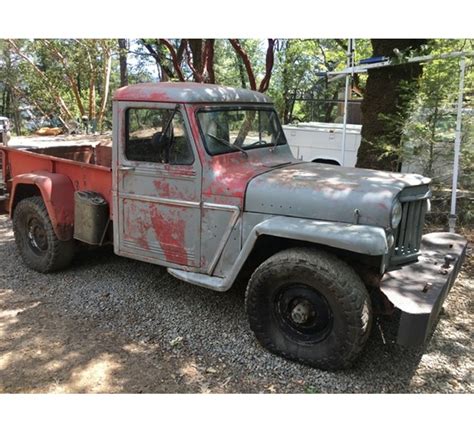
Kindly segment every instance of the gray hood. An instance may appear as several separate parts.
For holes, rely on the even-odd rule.
[[[356,223],[357,219],[355,213],[357,208],[359,212],[358,224],[389,227],[391,210],[394,200],[401,191],[408,187],[419,187],[413,189],[419,194],[427,191],[430,180],[420,175],[399,173],[335,166],[308,162],[294,164],[261,174],[251,180],[247,187],[245,211],[350,223]]]

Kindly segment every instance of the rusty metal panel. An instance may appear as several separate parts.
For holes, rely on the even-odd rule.
[[[23,184],[36,185],[40,192],[48,212],[54,231],[59,239],[65,241],[71,239],[73,234],[74,214],[74,187],[69,177],[65,175],[43,171],[39,171],[34,173],[26,173],[18,175],[13,178],[10,205],[10,215],[12,218],[13,212],[12,208],[16,191],[19,186]]]
[[[115,93],[113,99],[117,101],[133,101],[156,102],[167,103],[165,102],[188,103],[222,103],[226,102],[237,103],[263,103],[270,104],[272,101],[268,96],[258,92],[246,89],[234,88],[212,84],[208,84],[188,82],[165,82],[161,83],[141,83],[120,88]]]
[[[123,219],[118,223],[123,225],[121,236],[121,246],[123,250],[136,255],[137,257],[144,256],[151,258],[156,258],[158,262],[179,264],[192,267],[199,267],[199,205],[184,204],[178,201],[168,202],[150,200],[149,197],[133,195],[120,194]]]
[[[111,169],[110,168],[50,155],[42,154],[24,150],[9,148],[5,148],[4,151],[8,160],[8,169],[9,181],[20,175],[28,175],[36,173],[46,173],[62,175],[68,178],[72,184],[74,191],[81,190],[93,190],[101,194],[110,203],[112,199],[111,189],[112,185]],[[111,218],[112,216],[112,206],[111,209]]]
[[[203,200],[208,201],[213,201],[215,196],[224,197],[228,196],[232,197],[236,197],[240,199],[240,206],[243,206],[244,198],[249,181],[257,177],[263,173],[272,171],[281,166],[297,162],[292,155],[288,145],[281,145],[273,153],[270,148],[254,149],[248,153],[247,157],[239,152],[228,153],[212,156],[206,155],[203,163],[205,175],[203,179]]]
[[[222,254],[213,274],[217,276],[224,277],[230,272],[231,272],[236,260],[238,257],[242,248],[241,238],[242,228],[242,219],[240,218],[235,225],[232,230],[223,250]]]
[[[245,201],[245,210],[252,212],[266,213],[321,220],[376,226],[389,228],[391,208],[394,200],[403,189],[412,186],[422,186],[427,192],[430,179],[417,175],[405,175],[372,170],[332,166],[314,163],[302,163],[279,168],[257,176],[249,183]]]
[[[254,247],[257,238],[261,235],[270,235],[278,237],[307,241],[335,247],[364,254],[379,255],[386,254],[388,249],[384,230],[382,228],[367,226],[359,226],[341,223],[334,223],[279,216],[274,216],[254,225],[244,242],[241,250],[233,265],[223,277],[207,275],[200,273],[168,268],[168,272],[176,277],[188,282],[218,291],[226,291],[231,287],[244,263]],[[251,226],[244,220],[250,215],[245,213],[243,226]]]
[[[138,102],[121,102],[116,105],[115,118],[114,147],[113,169],[117,204],[118,224],[114,225],[114,239],[117,244],[115,250],[117,254],[162,265],[175,265],[193,269],[200,269],[201,209],[201,166],[196,154],[192,165],[173,165],[165,163],[133,161],[127,160],[125,153],[125,110],[130,107],[175,109],[175,104],[150,104]],[[187,135],[195,154],[194,145],[185,114],[183,114]]]
[[[203,269],[205,269],[208,274],[212,275],[218,263],[236,225],[241,215],[241,211],[239,207],[235,206],[205,202],[202,202],[202,209],[201,254],[202,252],[201,265]]]
[[[421,246],[421,254],[417,262],[397,270],[387,272],[384,276],[381,283],[381,290],[395,307],[401,310],[401,315],[397,340],[399,344],[410,346],[424,344],[436,322],[440,309],[454,282],[464,259],[467,246],[467,241],[462,236],[451,233],[431,233],[423,236]]]

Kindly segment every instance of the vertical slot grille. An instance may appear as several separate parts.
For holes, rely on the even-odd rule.
[[[421,200],[409,201],[402,203],[402,218],[395,235],[395,240],[392,261],[399,262],[416,257],[419,253],[425,214],[426,210],[426,199]]]

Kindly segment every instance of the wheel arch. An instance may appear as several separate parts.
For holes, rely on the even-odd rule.
[[[35,173],[21,174],[14,177],[12,181],[12,188],[9,213],[12,218],[18,203],[23,199],[34,196],[41,196],[44,202],[56,236],[62,241],[66,241],[72,239],[73,235],[74,217],[74,188],[70,179],[66,176],[61,174],[46,172],[33,172]]]
[[[227,268],[225,277],[214,276],[180,269],[168,268],[168,272],[174,276],[189,283],[222,292],[230,289],[238,279],[246,278],[249,270],[249,265],[259,264],[266,259],[265,254],[274,253],[293,245],[309,245],[333,251],[339,257],[346,253],[346,260],[359,261],[363,258],[366,265],[374,269],[377,278],[384,257],[388,251],[387,239],[384,230],[379,227],[356,225],[304,219],[289,217],[278,216],[269,218],[252,227],[244,242],[242,249],[233,264]],[[265,242],[269,242],[273,249],[267,246],[265,249]],[[374,274],[373,270],[368,276],[371,280]],[[259,253],[264,252],[259,258]],[[366,279],[361,274],[361,278]]]
[[[314,163],[321,163],[330,165],[341,166],[341,164],[338,160],[329,158],[317,158],[311,161]]]
[[[325,251],[330,253],[350,264],[367,285],[375,285],[374,280],[379,274],[380,269],[383,259],[383,255],[373,256],[330,246],[324,243],[302,241],[271,235],[260,235],[257,239],[253,248],[239,272],[239,278],[248,278],[258,266],[273,255],[281,251],[297,247],[307,247]]]
[[[385,232],[382,228],[377,227],[309,220],[287,217],[273,217],[258,224],[253,228],[244,245],[241,253],[245,255],[245,260],[236,272],[240,278],[248,276],[261,263],[274,254],[282,250],[298,246],[312,247],[327,251],[353,265],[357,272],[366,283],[372,279],[374,273],[378,273],[383,262],[383,257],[388,251],[388,247]]]

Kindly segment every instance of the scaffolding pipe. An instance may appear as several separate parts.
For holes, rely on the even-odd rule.
[[[449,218],[449,231],[453,233],[455,232],[456,218],[456,210],[457,188],[459,169],[459,165],[461,141],[462,109],[464,86],[465,64],[465,57],[462,57],[460,61],[460,70],[459,89],[457,105],[456,131],[455,135],[454,150],[454,159],[453,172],[452,185],[451,208]]]
[[[346,137],[347,124],[348,106],[348,102],[350,90],[350,80],[353,79],[351,75],[347,74],[345,78],[345,91],[344,95],[343,118],[342,143],[341,150],[341,166],[345,166],[345,159]],[[354,51],[353,46],[353,39],[348,39],[347,54],[347,68],[354,68],[354,62],[353,55]]]

